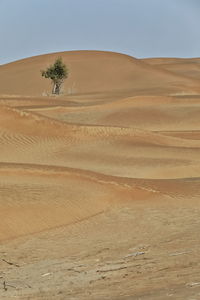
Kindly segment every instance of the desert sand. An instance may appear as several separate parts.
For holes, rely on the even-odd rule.
[[[200,94],[200,59],[157,58],[153,59],[138,59],[118,53],[95,51],[72,51],[32,57],[0,66],[0,257],[0,299],[117,300],[200,299],[200,255],[199,251],[200,237]],[[51,96],[51,82],[41,77],[40,72],[60,56],[70,69],[70,76],[65,82],[60,96]]]

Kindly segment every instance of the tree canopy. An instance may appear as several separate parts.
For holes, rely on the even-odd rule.
[[[61,57],[58,57],[52,66],[51,64],[46,70],[42,70],[41,73],[43,77],[47,78],[52,80],[53,86],[52,93],[55,94],[60,94],[61,85],[63,84],[64,80],[68,77],[69,71],[67,67],[63,62]]]

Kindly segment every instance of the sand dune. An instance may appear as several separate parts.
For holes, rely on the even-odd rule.
[[[199,59],[167,59],[162,58],[141,60],[117,53],[94,51],[74,51],[37,56],[0,66],[0,225],[1,279],[9,283],[8,290],[0,289],[0,299],[11,299],[15,296],[19,299],[102,299],[167,299],[167,295],[178,294],[182,300],[188,294],[188,299],[194,296],[190,284],[198,281],[199,241],[198,235],[200,172],[200,112]],[[51,96],[51,83],[40,76],[40,70],[49,65],[60,55],[70,68],[70,77],[66,81],[62,94],[58,97]],[[18,263],[20,267],[7,263],[11,262]]]
[[[0,138],[1,142],[1,162],[41,164],[48,165],[63,166],[80,169],[93,171],[109,175],[113,175],[122,177],[163,178],[195,177],[199,171],[199,155],[200,141],[170,136],[139,129],[124,127],[81,125],[70,125],[35,115],[29,112],[23,113],[19,110],[1,107],[0,114],[2,115],[0,123],[2,131]],[[189,164],[192,170],[187,175],[184,175]]]
[[[113,91],[131,94],[147,94],[175,92],[184,90],[190,92],[199,91],[199,84],[197,80],[183,77],[168,71],[158,69],[130,56],[108,52],[88,51],[74,51],[44,55],[26,59],[0,66],[0,82],[1,80],[0,94],[11,95],[26,95],[39,96],[51,93],[51,86],[47,80],[41,77],[40,70],[45,68],[59,56],[61,56],[70,69],[70,76],[65,85],[64,90],[64,94],[103,93],[108,93]],[[145,80],[145,89],[144,87]]]
[[[1,229],[0,236],[0,240],[7,239],[44,230],[77,222],[98,214],[108,209],[111,204],[117,205],[121,200],[125,188],[122,184],[113,182],[111,178],[77,170],[60,167],[46,167],[43,165],[17,164],[9,164],[5,163],[0,166],[1,181],[0,192],[0,204],[1,208],[0,215],[0,225]],[[129,191],[129,196],[135,194],[144,197],[152,193],[136,187],[132,187],[132,192]]]
[[[154,131],[164,131],[177,129],[184,130],[199,130],[200,127],[199,114],[200,105],[198,97],[194,99],[189,97],[185,98],[168,96],[163,97],[157,96],[135,96],[113,102],[109,102],[88,107],[83,106],[65,107],[61,106],[50,108],[46,107],[38,108],[30,108],[34,112],[38,112],[43,115],[46,116],[69,123],[90,124],[110,126],[119,126],[144,129]]]
[[[198,58],[185,59],[175,58],[157,58],[153,59],[144,59],[143,61],[148,64],[154,66],[161,68],[163,70],[167,70],[179,75],[181,75],[189,78],[200,79],[200,59]]]

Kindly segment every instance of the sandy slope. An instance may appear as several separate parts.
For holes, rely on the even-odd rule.
[[[198,73],[199,59],[186,60],[174,59],[156,59],[140,60],[121,54],[93,51],[79,51],[39,56],[0,66],[0,246],[1,258],[0,263],[1,299],[117,299],[198,299],[200,291],[199,275],[199,246],[200,146],[200,103]],[[49,82],[40,76],[40,71],[57,57],[61,55],[70,68],[71,74],[60,97],[47,96],[51,88]]]
[[[51,92],[51,87],[47,80],[41,77],[40,70],[44,69],[50,64],[54,62],[55,58],[61,56],[69,68],[70,72],[70,76],[64,87],[64,94],[97,93],[121,92],[123,96],[125,93],[132,94],[164,93],[182,91],[199,91],[199,84],[197,80],[183,77],[168,71],[158,69],[130,56],[108,52],[88,51],[73,51],[71,52],[58,53],[35,57],[26,59],[0,66],[0,82],[1,80],[0,94],[11,95],[17,95],[40,96],[43,94]],[[144,87],[145,80],[145,89]]]
[[[200,80],[200,59],[198,58],[185,59],[171,58],[155,58],[153,59],[144,59],[143,61],[148,64],[162,69],[163,70],[167,70],[177,74],[180,75]]]

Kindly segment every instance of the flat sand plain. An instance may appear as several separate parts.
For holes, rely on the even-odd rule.
[[[138,59],[117,53],[94,51],[74,51],[37,56],[0,66],[0,274],[0,299],[116,300],[200,299],[200,142],[200,59]],[[60,55],[71,71],[66,81],[60,96],[51,96],[51,86],[49,81],[41,77],[40,70],[45,68]]]

